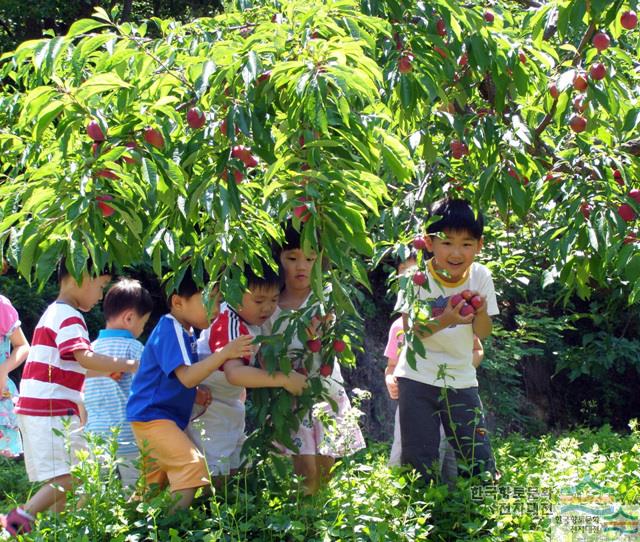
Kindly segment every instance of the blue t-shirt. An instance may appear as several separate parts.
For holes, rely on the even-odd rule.
[[[189,366],[198,361],[195,335],[187,333],[176,319],[169,314],[162,317],[154,329],[144,348],[139,368],[133,380],[126,411],[128,421],[152,421],[160,419],[172,420],[183,430],[187,427],[196,394],[195,388],[188,388],[182,384],[175,374],[175,369],[184,365]]]

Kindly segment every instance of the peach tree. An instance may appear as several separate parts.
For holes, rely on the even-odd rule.
[[[189,266],[203,279],[205,269],[232,302],[242,292],[241,266],[273,265],[270,246],[282,240],[282,224],[290,218],[301,231],[304,244],[320,253],[312,284],[322,314],[336,313],[337,319],[328,319],[321,347],[326,358],[352,364],[361,322],[353,302],[357,286],[368,287],[367,269],[394,245],[423,235],[424,207],[445,193],[466,196],[491,216],[498,271],[506,277],[541,274],[545,283],[561,283],[565,292],[588,296],[592,288],[612,281],[630,289],[632,301],[639,294],[640,256],[637,251],[638,167],[637,17],[635,1],[567,0],[478,3],[443,0],[417,2],[340,0],[240,2],[224,14],[183,24],[155,18],[141,25],[117,24],[105,10],[73,24],[67,35],[26,42],[0,59],[0,175],[0,249],[25,278],[40,283],[46,281],[63,253],[77,276],[90,260],[97,266],[147,262],[157,274],[176,281]],[[288,395],[271,392],[258,400],[257,410],[266,434],[287,443],[291,403]],[[267,367],[291,369],[280,340],[264,340]],[[313,313],[301,313],[288,333],[303,336]],[[300,413],[320,391],[319,379],[312,378],[308,396],[297,404]],[[343,352],[334,351],[335,340],[347,343]]]
[[[411,188],[397,186],[395,203],[384,211],[378,236],[383,255],[385,242],[422,235],[423,206],[447,193],[469,198],[494,218],[496,269],[508,281],[518,276],[526,280],[541,274],[544,285],[559,283],[567,296],[574,293],[587,298],[595,288],[616,284],[627,290],[631,303],[640,295],[637,216],[640,209],[638,122],[640,118],[637,66],[638,35],[636,1],[569,1],[471,2],[365,2],[365,12],[388,18],[392,31],[383,44],[380,63],[384,66],[386,86],[383,100],[394,113],[398,134],[408,146],[418,169]]]
[[[325,332],[325,354],[351,364],[354,359],[350,344],[358,318],[352,300],[352,281],[367,285],[365,259],[373,256],[373,243],[365,225],[368,217],[375,217],[388,196],[387,183],[410,180],[413,166],[407,150],[393,130],[393,115],[378,97],[384,76],[376,60],[377,36],[388,27],[384,20],[363,15],[355,2],[325,3],[294,1],[229,13],[184,25],[157,19],[142,25],[116,24],[103,9],[71,26],[68,34],[24,43],[1,59],[3,86],[0,101],[0,147],[3,152],[0,227],[3,253],[25,278],[42,284],[51,275],[60,256],[65,254],[71,272],[78,277],[90,261],[94,268],[148,262],[158,275],[176,281],[188,267],[204,282],[205,270],[212,278],[207,287],[218,281],[226,298],[237,303],[243,290],[239,270],[247,264],[259,271],[264,265],[274,265],[270,247],[281,240],[283,223],[289,218],[302,232],[303,243],[331,263],[325,275],[319,262],[312,283],[323,313],[334,312],[338,317]],[[289,396],[281,392],[260,415],[274,424],[276,436],[287,443],[291,405]],[[267,368],[292,369],[282,348],[266,358]],[[312,378],[308,400],[321,390],[319,378]],[[315,314],[300,314],[299,333]],[[325,284],[333,286],[328,297],[323,294]],[[299,411],[310,402],[299,401]]]

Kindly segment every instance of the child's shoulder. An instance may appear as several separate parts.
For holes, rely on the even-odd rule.
[[[15,326],[19,319],[17,311],[6,297],[0,295],[0,335],[7,335]]]
[[[485,265],[481,263],[474,261],[471,266],[469,270],[469,274],[482,277],[491,276],[492,274],[490,268]]]
[[[16,311],[11,302],[9,299],[2,295],[0,295],[0,311],[3,315],[5,313],[9,313],[13,314]]]
[[[48,325],[55,327],[66,327],[74,324],[78,324],[86,329],[86,323],[83,315],[78,309],[67,303],[59,301],[54,301],[46,308],[40,320],[48,321]]]

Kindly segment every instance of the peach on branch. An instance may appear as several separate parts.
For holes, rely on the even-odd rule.
[[[106,194],[108,195],[100,195],[96,196],[97,204],[101,212],[103,217],[107,218],[111,216],[115,213],[115,209],[111,206],[105,203],[113,200],[113,196]]]
[[[144,131],[144,140],[149,144],[159,149],[163,148],[165,143],[162,134],[157,128],[147,127]]]
[[[633,208],[629,204],[625,203],[618,207],[617,211],[619,215],[625,222],[629,222],[635,219],[636,214]]]
[[[635,28],[638,22],[638,18],[635,12],[631,10],[622,13],[620,20],[621,26],[627,30],[631,30]]]
[[[87,133],[91,139],[95,142],[101,142],[105,140],[105,136],[98,122],[93,120],[87,125],[86,129]]]
[[[346,348],[346,342],[340,339],[337,339],[333,341],[333,348],[336,353],[343,353]]]
[[[204,113],[197,108],[190,108],[187,113],[187,123],[191,129],[199,129],[203,127],[206,121],[206,117],[205,117]]]
[[[580,133],[585,130],[587,125],[587,121],[585,117],[579,115],[575,115],[570,118],[569,124],[572,130],[576,133]]]
[[[605,32],[599,32],[594,35],[592,42],[594,47],[599,51],[604,51],[609,47],[610,43],[610,38]]]

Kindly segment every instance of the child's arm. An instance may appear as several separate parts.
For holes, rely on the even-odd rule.
[[[79,411],[80,423],[82,427],[86,426],[88,419],[88,413],[84,404],[85,403],[79,402],[81,403],[77,403],[78,409]]]
[[[196,387],[199,384],[208,376],[228,360],[245,357],[249,357],[253,352],[254,348],[252,344],[253,337],[249,335],[243,335],[230,342],[218,351],[211,354],[197,363],[190,365],[182,365],[175,369],[176,376],[185,387],[190,388]]]
[[[272,374],[263,369],[255,367],[244,365],[241,359],[231,359],[225,363],[224,368],[226,378],[230,384],[250,388],[277,387],[281,387],[285,389],[290,393],[294,395],[300,395],[306,385],[306,377],[296,371],[292,371],[287,375],[279,371],[277,371]]]
[[[487,304],[486,297],[480,296],[482,300],[482,304],[478,307],[476,309],[475,315],[472,315],[473,319],[472,326],[474,334],[480,339],[483,339],[490,336],[492,329],[492,320],[487,311]]]
[[[104,373],[125,372],[134,372],[138,369],[139,361],[131,359],[118,358],[106,355],[98,354],[90,350],[81,349],[73,351],[74,357],[79,364],[86,369]]]
[[[474,338],[472,354],[472,363],[475,369],[479,367],[484,357],[484,349],[482,343],[478,337],[474,335]]]
[[[388,357],[388,361],[387,365],[385,369],[385,382],[390,398],[394,400],[397,400],[399,396],[397,379],[393,374],[398,361]]]
[[[414,323],[414,332],[422,339],[428,338],[434,334],[453,325],[458,325],[471,324],[474,320],[474,315],[472,314],[465,316],[460,315],[460,311],[464,305],[464,300],[454,307],[451,303],[451,298],[449,298],[446,306],[443,312],[436,318],[432,318],[427,320]],[[403,313],[404,330],[408,331],[408,315]]]
[[[12,371],[21,365],[26,359],[29,352],[30,346],[21,328],[22,327],[17,327],[10,336],[10,340],[12,347],[12,352],[6,362],[8,367],[8,372]]]

